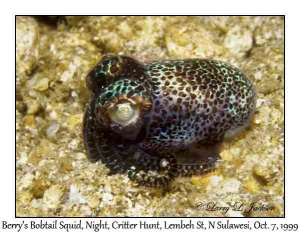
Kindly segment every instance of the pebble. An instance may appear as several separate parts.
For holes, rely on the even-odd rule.
[[[23,16],[17,16],[16,19],[16,69],[17,73],[21,74],[22,73],[31,74],[37,65],[39,52],[39,30],[37,21],[33,17]]]
[[[21,202],[23,204],[28,205],[31,201],[33,197],[32,193],[29,191],[23,191],[25,192],[21,192],[19,198],[19,202]]]
[[[22,181],[22,185],[24,189],[28,189],[32,187],[33,186],[34,176],[34,175],[30,173],[27,173],[23,176]]]
[[[72,97],[78,97],[78,94],[74,91],[72,91],[71,94]]]
[[[34,128],[36,128],[36,120],[34,116],[32,115],[27,115],[24,119],[24,121],[27,127],[28,126]]]
[[[105,184],[104,191],[107,193],[111,193],[112,191],[111,186],[107,184],[106,186]]]
[[[210,180],[210,183],[213,187],[217,187],[222,179],[222,177],[218,176],[212,176],[208,179]]]
[[[26,152],[20,152],[20,158],[17,162],[17,164],[26,164],[28,160],[28,156]]]
[[[41,108],[41,104],[36,100],[29,100],[27,103],[27,114],[29,114],[33,115],[37,113]]]
[[[111,202],[113,199],[113,195],[110,193],[104,193],[102,199],[100,206],[102,207],[106,205],[111,204]]]
[[[249,75],[249,78],[253,80],[256,86],[257,93],[264,94],[268,94],[272,92],[283,88],[284,67],[283,64],[284,56],[283,46],[270,46],[266,47],[254,47],[251,51],[249,58],[247,61],[247,65],[242,71]],[[273,58],[271,59],[266,59],[266,57]]]
[[[250,50],[252,47],[253,41],[252,36],[252,32],[248,30],[242,30],[241,28],[237,27],[233,27],[228,31],[226,36],[224,42],[225,47],[230,50],[231,53],[234,54],[241,56],[244,56],[246,52]]]
[[[46,190],[51,186],[51,181],[46,178],[39,178],[35,180],[33,186],[32,192],[35,198],[38,199],[42,198]],[[36,176],[38,175],[37,173]]]
[[[86,199],[79,193],[76,186],[72,184],[73,185],[70,185],[69,202],[75,204],[82,204],[87,203]]]
[[[256,121],[255,119],[255,124],[260,124],[261,122],[261,120],[257,119]]]
[[[261,106],[265,104],[265,99],[259,99],[261,98],[257,99],[256,108],[260,108]]]
[[[240,191],[241,183],[238,179],[232,178],[229,179],[224,181],[222,187],[221,185],[220,189],[216,189],[218,190],[217,193],[219,194],[234,193],[238,193]]]
[[[272,171],[269,166],[263,166],[262,164],[258,163],[253,166],[253,173],[255,178],[263,185],[265,185],[270,182],[270,181],[272,175]]]
[[[254,193],[258,193],[261,189],[261,187],[258,181],[253,178],[250,178],[246,183],[245,181],[245,186],[244,186],[246,190],[250,192],[256,194]]]
[[[208,183],[206,187],[206,192],[209,193],[214,193],[215,188],[219,186],[220,183],[223,179],[223,177],[219,176],[212,176],[208,179]]]
[[[181,25],[177,25],[168,29],[165,36],[165,40],[167,49],[170,56],[176,57],[180,56],[182,58],[188,58],[192,56],[201,57],[210,57],[219,54],[222,50],[220,46],[212,40],[212,33],[204,28],[198,25],[188,25],[188,22],[186,26]],[[196,28],[190,28],[194,26]]]
[[[21,114],[22,113],[26,112],[27,108],[27,105],[23,102],[18,101],[16,102],[16,106],[17,112],[18,110]]]
[[[78,145],[79,143],[77,139],[72,139],[68,144],[68,148],[73,149],[75,149]]]
[[[86,158],[86,155],[83,153],[78,153],[77,152],[76,157],[78,160],[82,160]]]
[[[57,119],[57,113],[55,111],[51,111],[53,112],[50,112],[49,117],[54,120]]]
[[[60,200],[64,193],[59,185],[52,185],[50,188],[45,191],[43,198],[43,204],[47,207],[51,209],[53,209],[58,208],[60,204]]]
[[[188,194],[187,199],[188,203],[193,207],[196,207],[197,203],[201,202],[201,195],[198,194],[200,193],[194,192],[190,192],[192,193]]]
[[[264,17],[264,18],[260,24],[255,30],[255,40],[257,45],[262,47],[263,46],[272,46],[272,45],[280,43],[284,38],[284,21],[283,17]]]
[[[47,137],[51,137],[55,135],[59,129],[60,128],[60,124],[56,123],[51,124],[47,129],[46,132]]]
[[[88,198],[87,202],[90,208],[97,208],[99,206],[100,202],[99,198],[97,196],[93,195],[92,195]]]
[[[41,202],[35,199],[33,200],[32,200],[31,204],[33,208],[39,208],[41,206]]]
[[[34,128],[27,126],[26,125],[26,129],[33,135],[38,135],[38,130]]]
[[[70,129],[74,129],[74,127],[76,127],[78,125],[82,124],[82,122],[83,114],[74,114],[76,115],[71,115],[68,119],[68,126]]]
[[[48,78],[42,78],[38,80],[34,87],[35,90],[40,91],[44,91],[48,89],[49,87],[49,83]]]

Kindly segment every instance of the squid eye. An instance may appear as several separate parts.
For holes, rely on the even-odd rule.
[[[121,121],[127,121],[131,120],[134,114],[134,110],[130,105],[129,103],[124,103],[126,104],[120,104],[116,107],[118,108],[116,112],[115,113],[116,118]]]
[[[97,96],[94,111],[97,120],[101,125],[115,133],[116,133],[127,139],[134,140],[141,136],[142,128],[149,122],[147,121],[152,105],[151,97],[147,88],[140,82],[136,80],[125,79],[121,79],[112,83],[100,91],[99,95]]]
[[[129,100],[124,100],[111,106],[108,110],[109,117],[110,117],[113,122],[121,125],[124,126],[131,124],[135,124],[137,121],[140,115],[140,111],[138,105],[135,101],[128,99]]]

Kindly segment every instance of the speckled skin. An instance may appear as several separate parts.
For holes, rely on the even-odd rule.
[[[147,63],[141,63],[134,59],[126,56],[105,56],[90,72],[87,77],[87,85],[90,91],[90,102],[85,114],[83,132],[88,157],[90,161],[95,162],[101,159],[110,169],[112,173],[127,173],[129,178],[141,184],[158,187],[166,185],[177,176],[184,175],[200,174],[211,170],[219,157],[219,145],[225,137],[231,137],[246,127],[251,119],[255,109],[256,92],[252,83],[239,69],[219,61],[197,59],[156,61]],[[136,121],[123,127],[115,123],[107,112],[113,106],[126,101],[130,101],[137,104],[138,117]]]

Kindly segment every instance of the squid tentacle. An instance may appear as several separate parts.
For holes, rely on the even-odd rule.
[[[91,103],[86,112],[84,119],[84,131],[83,131],[85,146],[87,151],[88,159],[92,162],[96,162],[100,159],[109,168],[111,174],[118,173],[127,173],[130,179],[146,186],[156,187],[160,187],[164,186],[176,177],[178,172],[176,160],[172,154],[165,152],[160,156],[151,156],[139,149],[137,145],[130,144],[128,141],[122,141],[121,137],[116,137],[116,135],[108,131],[100,124],[96,121],[93,110],[92,112],[94,103]],[[119,139],[122,143],[116,143]],[[114,140],[110,140],[113,136]],[[139,154],[138,158],[135,157]]]

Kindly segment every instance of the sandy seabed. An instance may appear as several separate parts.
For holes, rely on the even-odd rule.
[[[16,172],[16,216],[190,216],[233,217],[282,216],[284,212],[284,24],[284,17],[257,16],[247,17],[238,16],[210,17],[147,17],[73,16],[44,18],[20,16],[16,18]],[[82,120],[85,107],[88,102],[88,91],[85,86],[85,76],[103,55],[109,53],[131,55],[141,61],[175,58],[206,58],[224,61],[240,68],[255,83],[257,90],[257,108],[253,121],[245,132],[231,142],[224,144],[221,154],[222,160],[214,171],[202,176],[176,179],[170,186],[170,190],[166,194],[163,190],[139,186],[123,175],[108,175],[108,169],[101,163],[92,164],[86,159],[82,136]],[[241,206],[241,211],[234,207]],[[199,205],[205,206],[201,211]]]

